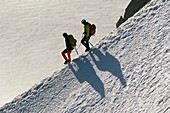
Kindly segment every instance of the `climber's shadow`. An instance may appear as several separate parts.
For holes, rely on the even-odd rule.
[[[69,66],[73,73],[76,77],[80,83],[84,83],[82,82],[87,81],[93,88],[94,89],[100,94],[103,99],[105,97],[105,93],[104,86],[102,82],[98,76],[97,75],[93,67],[90,62],[86,57],[87,56],[82,56],[78,59],[75,59],[73,60],[74,64],[70,64]]]
[[[123,75],[122,72],[120,64],[118,60],[110,54],[107,52],[104,54],[99,50],[95,48],[90,52],[90,55],[93,60],[93,61],[96,65],[99,70],[103,71],[107,71],[111,73],[112,73],[112,75],[117,77],[120,81],[123,86],[125,87],[126,85],[126,80],[125,80]]]

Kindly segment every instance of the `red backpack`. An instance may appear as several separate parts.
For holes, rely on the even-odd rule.
[[[94,35],[96,31],[96,27],[95,24],[91,24],[90,27],[90,35]]]

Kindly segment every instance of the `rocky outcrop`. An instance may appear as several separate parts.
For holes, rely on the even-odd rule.
[[[137,12],[149,2],[152,0],[131,0],[131,1],[127,7],[125,11],[124,17],[120,16],[120,17],[117,23],[116,22],[116,26],[117,28],[129,18],[135,14]]]

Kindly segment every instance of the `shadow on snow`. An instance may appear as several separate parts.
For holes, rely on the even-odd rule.
[[[105,91],[104,86],[102,82],[98,76],[97,75],[95,71],[95,70],[90,62],[86,57],[87,56],[82,56],[78,59],[75,59],[73,60],[74,64],[70,65],[69,66],[73,73],[81,84],[82,83],[85,81],[87,81],[101,96],[103,99],[105,96]],[[126,86],[126,82],[122,74],[122,73],[119,61],[107,52],[106,52],[105,56],[100,50],[96,49],[91,49],[93,50],[89,52],[92,59],[92,62],[94,62],[98,69],[102,71],[107,71],[111,73],[112,73],[112,75],[117,77],[120,81],[123,86]],[[96,58],[97,56],[97,60]]]
[[[118,78],[123,86],[125,87],[126,85],[126,80],[125,80],[123,75],[122,72],[120,64],[118,60],[110,54],[107,52],[104,54],[99,50],[95,48],[94,48],[92,52],[90,52],[90,55],[93,61],[96,65],[99,70],[102,71],[107,71],[111,73],[112,73],[112,75]],[[94,57],[96,56],[97,58]]]
[[[70,65],[70,67],[73,73],[76,77],[80,83],[84,83],[82,82],[87,81],[101,96],[103,99],[105,96],[104,86],[103,84],[99,77],[97,75],[93,67],[89,61],[86,57],[84,57],[80,59],[76,59],[72,61],[75,62],[76,67],[75,67],[72,65]]]

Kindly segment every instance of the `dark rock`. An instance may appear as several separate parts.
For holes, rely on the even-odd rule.
[[[124,14],[124,18],[123,19],[122,15],[116,24],[116,26],[117,28],[129,18],[131,17],[142,8],[149,2],[152,0],[131,0],[131,1],[127,7]]]

